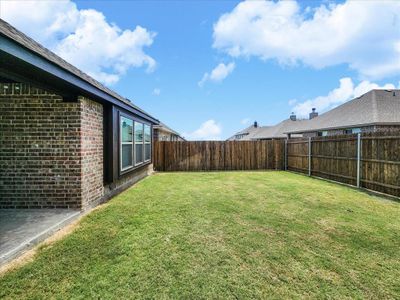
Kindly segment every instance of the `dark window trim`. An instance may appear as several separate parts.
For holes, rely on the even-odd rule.
[[[142,162],[147,163],[152,161],[153,142],[153,133],[152,126],[147,124],[144,125],[148,125],[150,128],[150,142],[146,142],[145,131],[145,126],[144,129],[144,161]],[[146,156],[145,149],[147,144],[150,144],[150,158],[147,160],[146,161]]]
[[[118,151],[120,156],[119,159],[119,169],[122,173],[126,171],[131,169],[134,165],[134,120],[131,118],[120,114],[119,117],[118,124],[119,122],[119,138],[120,140],[118,146]],[[123,169],[122,162],[122,152],[124,143],[122,140],[122,131],[121,129],[122,119],[124,119],[128,120],[132,122],[132,139],[129,143],[131,146],[131,164]]]
[[[118,125],[117,128],[118,128],[116,133],[118,136],[118,142],[116,146],[118,151],[117,150],[118,156],[118,176],[119,178],[130,173],[143,167],[151,164],[152,162],[153,141],[152,138],[152,124],[144,119],[134,115],[121,110],[117,109],[117,116],[116,121]],[[142,163],[135,165],[135,161],[133,161],[133,165],[130,169],[121,170],[121,151],[120,147],[121,143],[121,117],[129,118],[130,119],[134,121],[142,123],[150,126],[151,141],[150,146],[151,144],[151,153],[150,160],[142,162]],[[135,147],[133,147],[133,151],[135,151]],[[145,151],[145,147],[143,147],[143,151],[144,151]],[[135,159],[135,156],[132,158]],[[144,152],[143,152],[143,156],[144,156]],[[135,130],[135,128],[132,129]],[[143,145],[145,145],[144,142]],[[143,139],[144,141],[144,136]]]

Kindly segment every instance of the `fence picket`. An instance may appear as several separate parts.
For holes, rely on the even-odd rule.
[[[317,176],[373,190],[400,197],[400,132],[397,136],[392,132],[387,134],[381,133],[362,134],[359,139],[356,135],[350,136],[318,137],[310,139],[251,141],[235,141],[165,142],[154,141],[153,162],[156,171],[188,171],[241,170],[265,170],[269,169],[284,170],[289,170]]]

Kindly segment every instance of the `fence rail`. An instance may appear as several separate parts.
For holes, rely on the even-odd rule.
[[[275,169],[282,170],[284,167],[284,142],[280,140],[274,141],[199,141],[195,142],[191,141],[173,142],[156,141],[154,144],[153,161],[155,170],[160,171],[201,171],[224,170],[262,170]]]
[[[153,160],[155,171],[200,171],[223,170],[266,170],[270,169],[283,170],[289,170],[306,174],[310,176],[316,176],[400,197],[400,132],[385,134],[381,133],[346,136],[322,137],[307,139],[256,141],[225,141],[177,142],[154,142]]]
[[[287,161],[286,165],[288,170],[299,172],[353,185],[400,197],[400,133],[395,135],[391,133],[386,134],[380,133],[371,134],[330,137],[321,137],[309,139],[304,139],[288,140],[286,145]]]

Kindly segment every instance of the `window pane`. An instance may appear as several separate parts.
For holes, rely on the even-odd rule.
[[[143,144],[136,144],[135,147],[135,163],[138,164],[142,162],[143,162]]]
[[[121,118],[121,138],[122,142],[132,142],[133,126],[133,121],[129,119],[122,117]]]
[[[148,125],[144,125],[144,132],[145,138],[145,142],[151,142],[151,127]]]
[[[121,154],[121,165],[122,169],[124,169],[133,165],[132,160],[132,145],[128,144],[126,145],[122,145]]]
[[[143,124],[141,123],[135,122],[135,142],[143,142]]]
[[[145,158],[146,162],[148,160],[150,160],[151,156],[151,144],[145,144]]]

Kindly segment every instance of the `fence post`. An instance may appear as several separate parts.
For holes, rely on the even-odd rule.
[[[308,142],[308,170],[309,168],[308,172],[308,176],[311,176],[311,154],[312,156],[311,149],[311,137],[309,137]]]
[[[361,165],[361,133],[358,133],[357,136],[357,188],[360,188],[360,181],[361,171],[360,173]]]
[[[287,143],[288,141],[289,140],[285,139],[285,143],[284,154],[284,170],[287,171],[287,155],[288,147]]]

